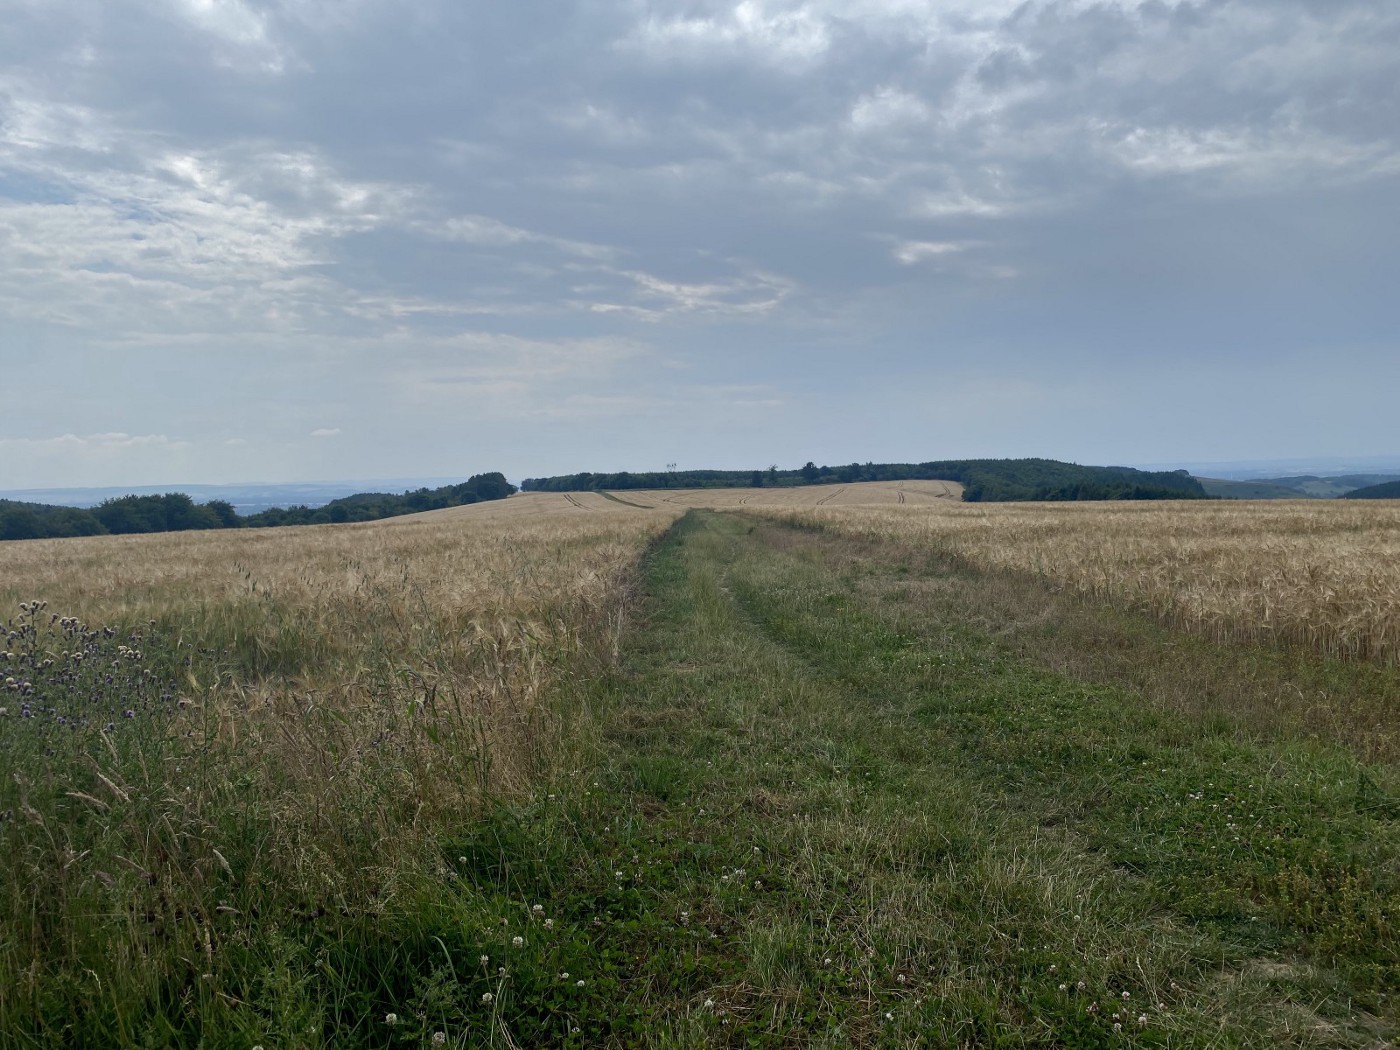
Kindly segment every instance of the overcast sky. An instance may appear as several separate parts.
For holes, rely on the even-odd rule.
[[[499,468],[513,478],[570,471],[1044,455],[1098,464],[1400,454],[1400,4],[1370,0],[722,0],[0,0],[0,487],[455,475]]]

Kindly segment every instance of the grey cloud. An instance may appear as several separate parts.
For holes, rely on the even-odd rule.
[[[824,389],[845,389],[853,362],[891,383],[980,360],[990,376],[1133,367],[1161,358],[1265,361],[1281,347],[1370,346],[1393,319],[1385,290],[1398,267],[1389,214],[1400,166],[1400,11],[1359,0],[1029,0],[736,0],[390,4],[381,0],[172,0],[9,2],[0,44],[0,310],[6,362],[20,344],[92,363],[93,389],[23,408],[24,437],[100,430],[187,432],[103,352],[161,363],[172,385],[236,373],[219,355],[242,353],[256,373],[223,387],[284,411],[289,442],[321,424],[304,402],[319,396],[350,411],[387,388],[406,414],[414,398],[533,404],[536,419],[616,416],[654,425],[643,405],[676,402],[675,386],[761,390],[734,400],[781,401],[790,426]],[[789,399],[774,384],[801,373],[807,394]],[[97,381],[140,413],[103,403]],[[576,410],[545,413],[547,400],[567,398]],[[1149,458],[1170,457],[1166,434]]]

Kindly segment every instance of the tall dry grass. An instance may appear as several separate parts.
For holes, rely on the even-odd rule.
[[[13,685],[0,701],[0,1013],[41,1024],[46,1011],[85,1017],[110,1032],[126,1012],[166,1008],[171,988],[216,979],[238,948],[246,961],[290,925],[355,921],[384,909],[442,866],[438,843],[495,799],[521,793],[561,762],[561,682],[599,672],[612,659],[627,618],[630,577],[642,551],[679,513],[615,505],[606,513],[549,514],[546,504],[525,502],[481,511],[469,508],[361,525],[0,543],[0,637]],[[119,676],[105,687],[94,661]],[[138,699],[97,696],[115,689]]]
[[[1297,645],[1328,656],[1394,665],[1400,657],[1400,504],[1374,501],[1180,502],[1153,503],[945,504],[923,507],[810,508],[799,512],[802,520],[819,522],[838,531],[956,557],[977,569],[1027,572],[1074,593],[1143,610],[1168,623],[1219,641]]]

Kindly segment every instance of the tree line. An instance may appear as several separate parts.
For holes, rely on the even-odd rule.
[[[865,481],[947,480],[964,485],[964,500],[974,502],[1053,500],[1196,499],[1209,498],[1198,480],[1185,471],[1153,472],[1115,466],[1086,466],[1042,458],[927,461],[922,463],[854,463],[842,466],[819,466],[810,461],[799,469],[720,470],[596,473],[585,472],[554,477],[526,479],[521,485],[524,491],[569,491],[725,487],[784,487],[815,484],[844,484]]]
[[[106,535],[360,522],[505,498],[517,491],[500,472],[474,475],[465,482],[431,489],[423,488],[402,493],[361,493],[337,499],[321,507],[273,508],[247,516],[239,515],[230,502],[215,499],[199,505],[187,494],[131,495],[107,499],[93,508],[75,508],[0,500],[0,540]]]
[[[1400,481],[1391,481],[1383,483],[1372,485],[1354,490],[1344,494],[1339,498],[1350,499],[1400,499]]]

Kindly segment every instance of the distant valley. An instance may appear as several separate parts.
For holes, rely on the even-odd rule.
[[[1339,498],[1369,487],[1388,484],[1400,481],[1400,473],[1362,473],[1333,476],[1302,475],[1251,480],[1238,480],[1196,476],[1208,495],[1220,498],[1253,500],[1262,499]]]

